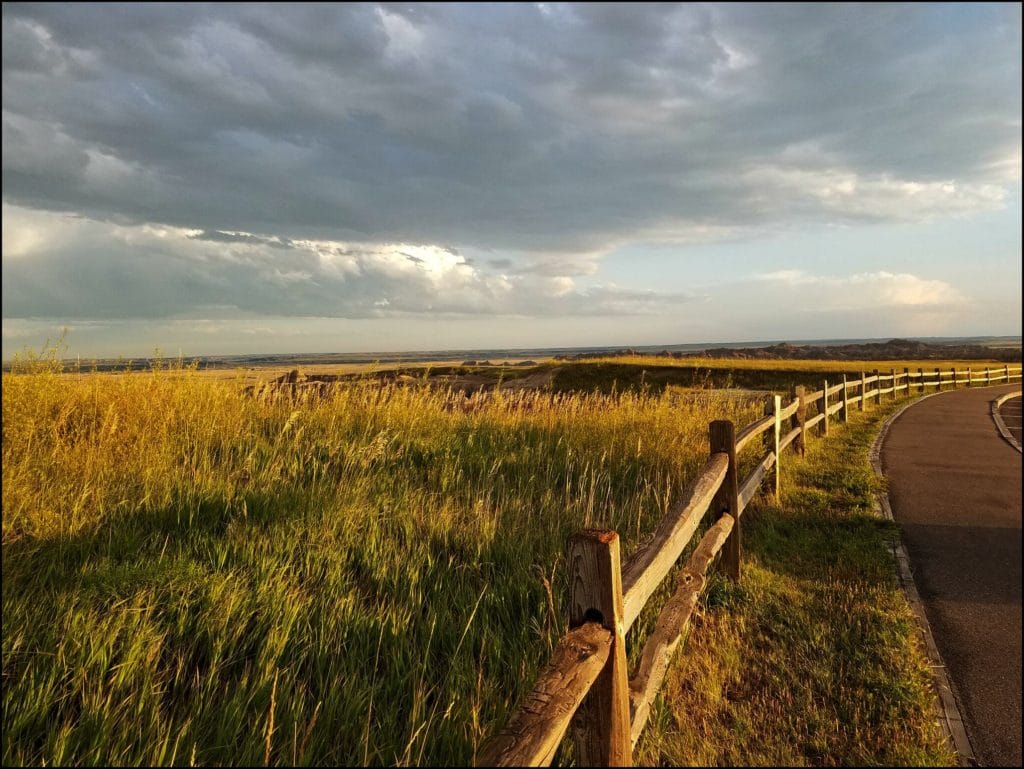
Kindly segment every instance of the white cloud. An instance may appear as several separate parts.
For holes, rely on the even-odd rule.
[[[534,269],[503,275],[476,266],[454,249],[429,244],[379,243],[327,240],[291,240],[239,231],[205,231],[150,224],[119,224],[5,205],[3,211],[3,309],[5,318],[110,318],[196,316],[216,307],[269,316],[361,318],[427,314],[467,315],[471,316],[645,314],[686,299],[683,295],[625,290],[612,285],[579,286],[565,271]]]
[[[933,219],[1001,208],[1006,203],[1008,191],[1004,186],[990,183],[962,184],[950,179],[933,181],[896,178],[888,174],[865,176],[843,168],[812,168],[772,165],[747,171],[746,178],[756,190],[764,208],[775,207],[793,212],[805,211],[826,212],[841,220],[929,221]]]
[[[805,271],[789,269],[755,275],[756,281],[786,287],[805,297],[803,304],[824,312],[894,308],[924,309],[929,308],[957,308],[967,305],[968,299],[953,286],[942,280],[924,278],[910,274],[881,271],[858,273],[842,276],[826,276],[809,274]]]

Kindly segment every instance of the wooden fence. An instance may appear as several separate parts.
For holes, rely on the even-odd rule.
[[[731,581],[741,579],[741,514],[765,480],[777,500],[780,488],[779,466],[783,450],[791,446],[802,454],[810,434],[828,435],[830,418],[848,421],[850,408],[864,411],[884,397],[981,384],[987,385],[1021,378],[1021,368],[1004,367],[977,372],[967,369],[867,372],[809,393],[796,386],[788,403],[774,395],[767,404],[765,416],[736,432],[731,421],[715,421],[709,425],[710,455],[703,469],[646,542],[623,563],[620,559],[618,534],[613,531],[587,530],[569,538],[568,563],[570,578],[569,631],[560,639],[546,667],[506,727],[483,748],[476,763],[482,766],[548,766],[571,725],[578,765],[632,766],[632,750],[642,732],[674,652],[706,585],[708,569],[721,550],[720,567]],[[676,578],[676,592],[667,600],[643,649],[637,669],[629,675],[624,637],[654,592],[675,565],[710,509],[715,519]],[[759,439],[764,455],[747,478],[738,479],[736,454]],[[814,405],[817,414],[807,416]]]

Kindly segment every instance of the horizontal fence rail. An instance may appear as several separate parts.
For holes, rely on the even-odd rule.
[[[807,394],[804,387],[794,387],[787,405],[778,395],[769,398],[764,416],[736,432],[731,421],[713,421],[709,426],[710,454],[704,466],[645,542],[625,562],[620,561],[618,535],[612,531],[584,531],[569,540],[570,596],[570,629],[559,641],[532,688],[503,730],[487,743],[476,759],[479,766],[549,766],[563,738],[572,733],[578,764],[598,766],[632,765],[632,751],[642,732],[676,650],[705,587],[710,566],[719,555],[719,568],[729,580],[740,581],[742,514],[766,481],[777,500],[780,489],[779,470],[783,450],[791,446],[802,454],[812,427],[827,437],[831,416],[847,423],[851,406],[863,411],[887,394],[894,400],[900,392],[910,395],[957,385],[992,384],[1021,378],[1021,368],[1003,367],[981,371],[913,371],[844,375],[841,382]],[[624,636],[677,563],[709,512],[715,518],[678,574],[674,593],[664,604],[632,675],[627,671]],[[746,478],[738,479],[737,453],[759,444],[764,453]]]
[[[728,468],[728,455],[716,453],[710,456],[702,471],[684,493],[682,503],[676,510],[665,517],[654,534],[629,560],[623,569],[624,612],[624,625],[627,630],[639,615],[650,596],[673,567],[702,520],[710,504],[725,478]]]

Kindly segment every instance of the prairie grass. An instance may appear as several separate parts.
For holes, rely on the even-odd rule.
[[[599,393],[498,393],[466,410],[466,399],[435,388],[351,382],[328,398],[304,403],[246,398],[238,381],[173,368],[129,375],[64,375],[55,359],[32,361],[3,376],[3,764],[467,764],[525,694],[565,626],[564,540],[584,526],[615,528],[627,555],[654,526],[706,459],[708,421],[724,417],[744,426],[762,413],[758,400],[709,390]],[[829,446],[812,444],[806,460],[784,463],[788,491],[782,507],[762,506],[745,524],[745,579],[739,588],[715,581],[642,741],[637,759],[652,763],[949,763],[929,714],[927,670],[884,549],[894,529],[872,517],[867,504],[873,485],[862,454],[878,417],[862,415]],[[666,584],[626,639],[634,661],[670,583]]]
[[[325,399],[306,404],[245,398],[238,383],[172,370],[129,376],[64,374],[41,362],[3,376],[3,764],[339,764],[466,764],[527,689],[564,627],[564,541],[588,525],[616,528],[628,553],[657,520],[705,460],[708,419],[726,417],[747,424],[761,409],[755,402],[705,391],[687,400],[626,393],[617,396],[498,393],[469,414],[458,406],[465,400],[435,389],[353,383]]]
[[[1020,366],[1020,362],[1008,364],[995,359],[987,360],[928,359],[922,360],[840,360],[794,359],[720,358],[671,358],[663,356],[639,355],[588,359],[572,363],[587,365],[607,363],[625,363],[637,366],[658,366],[682,368],[723,369],[766,371],[798,371],[810,373],[839,373],[858,374],[863,371],[869,374],[876,369],[885,375],[892,369],[901,372],[908,367],[912,373],[921,368],[927,374],[937,368],[946,371],[955,366],[958,370],[969,368],[980,371],[986,368],[997,369],[1007,365],[1011,367]]]
[[[893,370],[902,373],[905,367],[915,374],[920,368],[927,376],[938,368],[947,373],[954,367],[961,372],[969,368],[979,372],[987,367],[1002,369],[1005,363],[993,361],[929,361],[779,360],[695,358],[679,359],[657,356],[631,356],[581,360],[558,365],[554,373],[553,387],[559,391],[598,390],[607,393],[626,390],[657,393],[670,386],[755,389],[788,392],[791,385],[802,384],[814,390],[821,388],[823,378],[833,384],[839,383],[843,375],[853,381],[864,371],[869,377],[876,368],[883,375]]]

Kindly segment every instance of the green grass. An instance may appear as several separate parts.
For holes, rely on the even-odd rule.
[[[528,687],[564,627],[564,541],[581,527],[608,526],[620,530],[627,550],[651,528],[704,460],[708,415],[749,421],[758,408],[708,393],[689,405],[635,394],[622,397],[523,395],[496,398],[480,411],[463,413],[458,400],[428,389],[354,385],[317,404],[266,403],[243,397],[233,382],[162,371],[152,375],[69,377],[50,372],[3,377],[3,763],[202,763],[467,763]]]
[[[566,624],[564,540],[584,526],[614,527],[629,554],[704,463],[709,420],[728,417],[743,426],[760,414],[759,403],[706,390],[684,399],[652,392],[499,395],[467,414],[445,392],[356,382],[328,400],[299,404],[243,398],[239,382],[178,371],[122,376],[66,376],[39,366],[3,377],[3,764],[467,764],[524,695]],[[779,755],[818,764],[946,758],[923,721],[930,699],[922,659],[884,547],[893,529],[871,517],[865,502],[873,481],[862,473],[862,448],[874,426],[868,422],[848,432],[856,440],[831,458],[849,466],[820,490],[813,446],[805,463],[788,463],[786,511],[764,508],[746,522],[746,576],[740,588],[715,583],[639,754],[644,760],[688,763],[759,762]],[[658,610],[655,604],[629,633],[630,657],[635,660]]]
[[[879,485],[866,455],[883,419],[903,403],[864,414],[854,413],[848,427],[833,426],[828,442],[813,438],[803,459],[790,449],[782,457],[782,498],[777,506],[769,497],[759,497],[743,516],[743,575],[738,586],[716,578],[702,602],[703,609],[668,677],[662,700],[643,738],[639,758],[646,763],[697,765],[956,765],[955,758],[935,722],[933,684],[913,616],[897,582],[890,546],[899,533],[895,524],[878,516],[873,499]]]
[[[557,391],[597,390],[608,393],[627,390],[659,393],[671,386],[761,389],[786,393],[793,384],[801,384],[817,391],[825,378],[832,384],[838,384],[844,374],[851,380],[859,377],[862,371],[870,377],[874,369],[885,375],[892,370],[902,373],[905,367],[915,374],[920,368],[926,375],[938,368],[947,373],[953,367],[960,371],[970,368],[978,372],[987,367],[1003,369],[1004,363],[980,361],[852,361],[796,360],[718,359],[709,358],[677,359],[655,356],[634,356],[614,358],[601,358],[557,364],[552,387]]]

